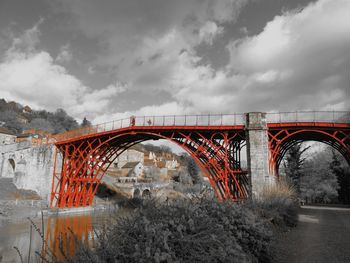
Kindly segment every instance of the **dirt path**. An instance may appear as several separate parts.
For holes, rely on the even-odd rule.
[[[274,257],[273,262],[298,263],[337,263],[350,262],[350,208],[323,207],[305,206],[300,209],[299,216],[299,222],[298,226],[287,233],[281,234],[276,240],[273,251]]]

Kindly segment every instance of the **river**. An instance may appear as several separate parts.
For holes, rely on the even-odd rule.
[[[76,250],[77,246],[76,238],[82,242],[93,246],[96,241],[96,236],[95,232],[100,230],[104,224],[110,222],[111,218],[128,214],[127,210],[122,209],[115,212],[103,211],[92,213],[75,215],[55,216],[44,217],[44,236],[46,241],[44,245],[39,233],[33,228],[38,227],[41,231],[42,227],[42,220],[38,218],[34,219],[35,226],[32,226],[31,232],[31,223],[28,221],[24,223],[8,223],[0,226],[0,262],[21,262],[20,256],[14,247],[18,248],[24,262],[41,262],[39,254],[51,260],[53,254],[55,258],[61,261],[64,257],[59,246],[62,246],[65,253],[74,254]]]

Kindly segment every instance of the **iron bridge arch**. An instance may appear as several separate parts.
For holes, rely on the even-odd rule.
[[[283,158],[289,149],[298,143],[309,141],[314,141],[324,143],[332,147],[340,153],[350,165],[350,127],[344,127],[341,125],[338,126],[334,124],[329,126],[315,123],[312,125],[305,125],[305,126],[294,124],[290,124],[287,126],[282,127],[274,125],[270,125],[268,132],[269,139],[270,161],[269,159],[270,170],[273,174],[278,176],[279,167]]]
[[[218,198],[222,200],[227,199],[235,201],[246,198],[251,190],[252,182],[249,178],[246,171],[242,169],[240,155],[242,148],[246,145],[247,134],[254,133],[255,128],[265,133],[268,138],[268,145],[254,142],[254,138],[247,143],[259,145],[261,152],[265,153],[267,146],[269,153],[269,161],[264,153],[264,159],[253,164],[255,168],[263,170],[269,166],[270,175],[274,176],[278,175],[278,167],[287,150],[296,143],[304,141],[317,141],[325,143],[337,149],[350,164],[350,112],[289,112],[287,113],[259,113],[216,115],[152,116],[132,117],[99,125],[84,128],[57,135],[54,143],[56,147],[50,205],[56,207],[88,206],[92,204],[95,193],[100,182],[109,167],[117,157],[127,149],[138,143],[150,140],[166,139],[175,143],[187,151],[198,164],[208,178]],[[257,126],[246,125],[249,121],[248,114],[258,114],[262,120]],[[62,159],[61,163],[56,160]]]
[[[56,157],[55,163],[51,197],[51,207],[60,207],[87,206],[92,204],[94,196],[101,179],[115,159],[127,149],[136,144],[149,140],[165,139],[174,142],[188,152],[200,167],[209,180],[219,200],[230,199],[234,201],[247,198],[249,187],[247,172],[242,170],[241,166],[240,153],[245,144],[245,133],[243,127],[218,127],[211,129],[200,127],[192,127],[177,129],[171,128],[155,129],[151,127],[130,127],[94,136],[89,136],[76,140],[70,140],[56,143],[56,155],[60,154],[62,159],[61,171],[57,173],[59,169],[56,165]]]

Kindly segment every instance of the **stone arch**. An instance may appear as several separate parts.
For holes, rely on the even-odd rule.
[[[142,198],[151,198],[152,196],[151,191],[149,189],[145,189],[142,193]]]
[[[8,161],[13,170],[14,173],[16,166],[14,159],[10,158],[9,157]]]
[[[16,170],[16,163],[14,159],[13,158],[9,158],[7,162],[7,170],[5,175],[6,177],[10,177],[13,178],[15,174]]]

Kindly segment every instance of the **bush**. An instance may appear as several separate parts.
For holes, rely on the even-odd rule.
[[[219,202],[215,200],[204,198],[198,198],[174,200],[161,203],[154,199],[136,202],[135,208],[129,216],[121,218],[116,217],[115,222],[107,229],[99,234],[98,243],[94,249],[83,246],[69,262],[269,262],[269,246],[273,235],[273,231],[277,229],[274,225],[281,227],[296,225],[297,206],[294,191],[288,184],[281,182],[277,186],[266,188],[256,201],[248,201],[242,204],[229,202]]]
[[[268,245],[272,235],[269,224],[259,216],[248,206],[230,203],[219,203],[215,201],[195,199],[191,201],[187,200],[180,202],[175,201],[168,204],[159,204],[153,200],[146,202],[139,208],[134,211],[130,216],[117,220],[113,226],[100,236],[99,243],[93,253],[85,247],[79,251],[73,261],[78,262],[187,262],[260,262],[266,260],[268,253]]]
[[[296,226],[298,218],[298,206],[297,195],[295,190],[293,186],[286,180],[280,179],[280,181],[275,185],[267,187],[263,189],[262,193],[256,201],[256,205],[263,217],[264,217],[271,221],[274,225],[282,227],[291,227]]]

